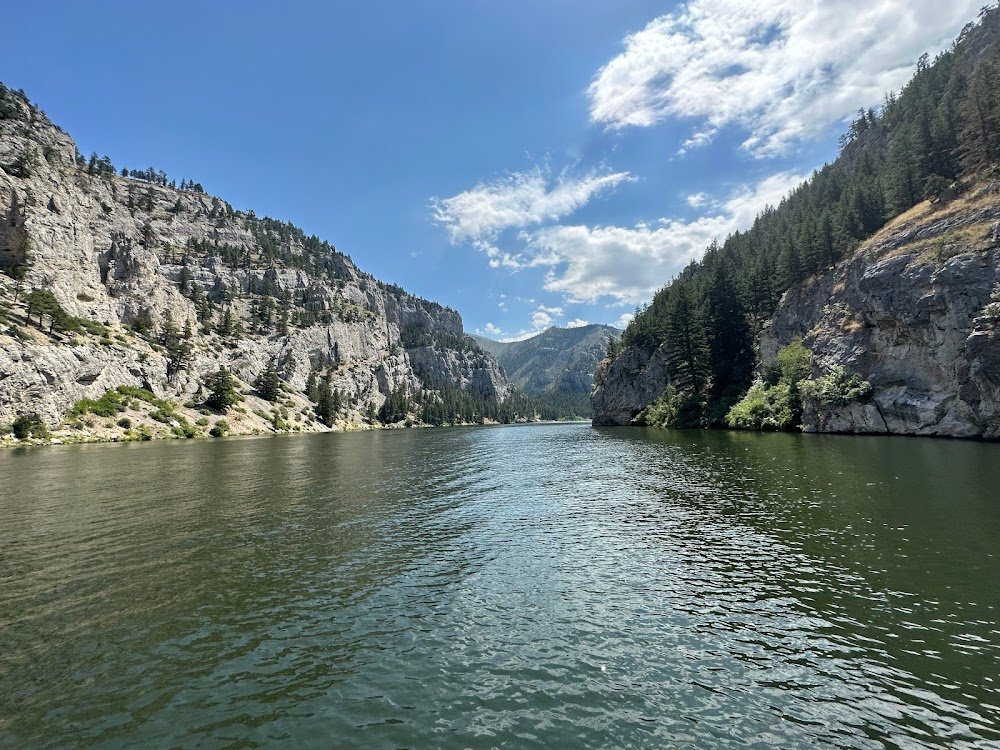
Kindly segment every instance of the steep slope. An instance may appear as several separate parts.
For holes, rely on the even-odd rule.
[[[923,55],[910,82],[899,94],[887,94],[882,108],[861,111],[843,138],[839,158],[820,169],[776,206],[763,207],[751,228],[712,245],[657,294],[624,332],[621,349],[599,367],[592,403],[596,424],[649,424],[673,427],[731,426],[772,428],[793,426],[801,416],[805,429],[850,430],[858,423],[814,408],[811,393],[834,399],[830,389],[858,395],[903,371],[921,372],[926,379],[965,377],[947,366],[944,359],[965,356],[960,344],[970,337],[969,319],[989,303],[992,255],[984,244],[991,237],[989,195],[1000,164],[1000,7],[988,6],[965,28],[953,46],[932,61]],[[945,385],[924,403],[914,382],[892,416],[880,419],[890,431],[912,434],[993,435],[994,425],[976,422],[995,418],[971,405],[979,395],[958,396]],[[912,218],[911,209],[930,200],[955,214],[940,232],[931,225],[905,231],[929,232],[951,255],[976,257],[970,264],[985,264],[978,276],[957,259],[936,270],[919,249],[909,261],[893,260],[885,277],[870,263],[871,237]],[[795,328],[802,337],[827,314],[829,328],[842,310],[851,310],[858,328],[872,327],[871,338],[859,337],[852,344],[872,349],[865,357],[833,355],[822,347],[847,346],[846,339],[806,338],[820,348],[810,362],[814,369],[800,393],[796,380],[780,381],[768,336],[787,345],[793,341],[781,332]],[[895,329],[916,337],[912,345],[882,346]],[[846,365],[850,362],[881,373],[869,385]],[[912,286],[891,292],[892,273],[912,280]],[[982,350],[969,368],[985,367],[992,355]],[[754,344],[772,317],[775,321],[760,348]],[[990,337],[976,336],[968,345],[992,347]],[[930,316],[934,326],[921,333],[919,315]],[[925,306],[932,301],[948,314],[931,315]],[[879,362],[888,357],[901,359],[898,365],[885,367]],[[969,408],[943,403],[949,399],[961,399]],[[906,242],[895,242],[900,255],[907,255]],[[797,318],[810,324],[796,327],[787,322]],[[849,274],[838,282],[831,281],[840,272]]]
[[[475,337],[481,347],[494,354],[512,384],[537,402],[545,418],[590,417],[589,397],[593,387],[595,369],[608,350],[608,338],[619,338],[622,331],[606,325],[589,325],[573,328],[552,327],[533,337],[519,342],[501,343]]]
[[[0,424],[10,424],[19,414],[36,413],[50,426],[58,424],[80,398],[96,399],[117,386],[143,387],[156,395],[198,405],[206,397],[208,376],[224,365],[239,377],[244,392],[273,363],[294,418],[285,427],[310,430],[371,424],[382,409],[382,422],[433,413],[433,421],[460,421],[463,417],[511,420],[520,406],[496,362],[466,338],[459,313],[377,281],[328,244],[288,224],[235,210],[224,201],[195,189],[178,190],[160,173],[145,169],[137,180],[120,176],[107,160],[82,160],[75,143],[20,93],[0,87],[0,206],[4,206],[0,236],[0,338]],[[273,429],[277,419],[255,421],[250,412],[232,427],[236,431]],[[306,395],[327,392],[323,413],[313,413]],[[31,300],[35,305],[34,326],[25,324]],[[383,408],[394,395],[392,415]]]
[[[496,341],[483,336],[472,334],[468,335],[474,340],[479,347],[496,358],[498,358],[513,345],[512,343]]]
[[[851,398],[829,391],[804,398],[802,425],[805,431],[930,435],[939,436],[1000,438],[1000,242],[1000,182],[984,181],[954,201],[921,204],[882,230],[855,255],[815,281],[787,292],[760,340],[761,359],[766,362],[774,359],[781,348],[799,338],[811,352],[812,377],[820,378],[840,368],[867,383],[865,395]]]

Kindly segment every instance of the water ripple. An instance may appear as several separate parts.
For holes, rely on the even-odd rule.
[[[1000,745],[999,561],[991,554],[1000,528],[998,446],[914,441],[595,430],[579,424],[90,447],[0,454],[0,747],[449,747],[986,748]]]

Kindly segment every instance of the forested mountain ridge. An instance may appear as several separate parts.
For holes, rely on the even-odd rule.
[[[41,434],[56,427],[60,440],[88,437],[122,439],[173,434],[202,434],[222,420],[221,431],[244,432],[353,428],[378,424],[507,421],[533,416],[533,407],[511,389],[495,361],[465,336],[459,313],[372,278],[330,244],[287,223],[236,210],[191,179],[178,184],[156,169],[117,169],[107,157],[82,157],[73,141],[22,94],[0,86],[0,426],[19,423],[21,430]]]
[[[1000,298],[996,223],[1000,216],[1000,9],[988,7],[964,30],[952,47],[932,61],[923,56],[910,82],[900,93],[887,95],[881,109],[861,111],[842,140],[840,156],[792,192],[779,206],[765,208],[750,228],[708,248],[704,256],[656,294],[625,331],[622,349],[602,364],[593,400],[595,423],[785,428],[801,424],[811,430],[997,436],[996,347],[991,321]]]
[[[621,331],[611,326],[595,324],[571,328],[551,327],[528,339],[508,343],[473,337],[481,347],[494,355],[512,384],[535,401],[544,419],[583,418],[591,416],[590,401],[596,367],[607,353],[610,339],[620,339]]]

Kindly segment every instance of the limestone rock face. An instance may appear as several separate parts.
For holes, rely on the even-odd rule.
[[[17,336],[17,310],[0,319],[0,424],[7,424],[19,414],[35,411],[51,421],[65,414],[79,398],[96,398],[115,385],[142,385],[164,396],[186,398],[196,393],[205,376],[223,364],[249,384],[274,360],[288,386],[301,392],[311,371],[322,371],[349,400],[355,417],[380,406],[395,387],[412,393],[453,385],[501,403],[512,392],[495,360],[466,339],[459,313],[384,284],[359,270],[348,256],[284,223],[233,210],[225,201],[205,194],[118,176],[111,169],[88,169],[71,138],[24,100],[15,100],[22,116],[0,120],[0,273],[27,261],[27,274],[17,291],[46,288],[68,314],[110,326],[114,336],[101,345],[71,337]],[[191,364],[168,381],[165,355],[155,344],[168,323],[193,332]],[[0,301],[8,304],[14,294],[14,280],[0,274]],[[125,341],[125,327],[135,328],[141,334]],[[221,331],[224,315],[235,332]],[[282,305],[288,319],[281,325]]]
[[[668,382],[666,363],[660,351],[649,352],[639,347],[632,346],[624,349],[620,355],[611,360],[604,360],[599,366],[595,379],[598,384],[592,395],[593,423],[600,426],[623,426],[631,424],[632,419],[647,405],[658,398],[663,392]]]
[[[799,337],[812,352],[813,375],[819,375],[841,365],[873,385],[869,399],[845,405],[826,405],[809,399],[804,405],[803,429],[809,431],[1000,438],[1000,334],[995,330],[1000,317],[1000,244],[994,228],[1000,209],[995,203],[979,210],[900,225],[813,283],[785,294],[770,324],[760,336],[761,360],[766,361],[791,340]]]
[[[59,421],[75,401],[84,398],[100,398],[106,391],[122,385],[134,385],[147,388],[157,395],[163,395],[161,384],[166,382],[166,361],[161,357],[145,357],[140,351],[119,345],[101,346],[56,346],[44,344],[21,344],[0,335],[0,422],[10,422],[17,414],[36,413],[50,424]]]

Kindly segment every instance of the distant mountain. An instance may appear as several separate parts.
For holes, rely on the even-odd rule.
[[[472,334],[468,334],[482,349],[492,355],[497,359],[514,344],[510,343],[496,341],[482,336]]]
[[[607,353],[609,337],[620,338],[622,331],[606,325],[591,325],[567,329],[552,327],[533,337],[519,342],[499,342],[479,336],[471,336],[481,348],[493,355],[504,369],[508,379],[513,385],[538,403],[542,416],[549,419],[591,416],[589,397],[592,389],[595,369]]]

